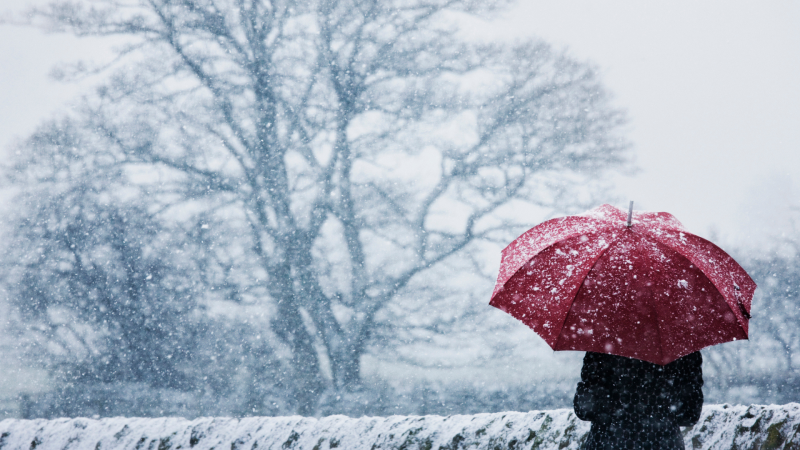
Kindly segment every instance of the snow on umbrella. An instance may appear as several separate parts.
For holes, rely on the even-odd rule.
[[[490,304],[510,314],[530,327],[555,350],[592,351],[630,357],[664,365],[682,356],[712,345],[747,338],[751,302],[756,285],[740,265],[713,243],[685,231],[681,223],[670,214],[662,212],[632,212],[632,217],[621,210],[606,204],[582,214],[549,220],[530,229],[503,250],[501,266]]]

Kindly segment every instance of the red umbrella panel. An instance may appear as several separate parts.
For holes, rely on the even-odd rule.
[[[666,364],[682,356],[712,345],[747,338],[750,307],[756,285],[740,265],[716,245],[686,231],[678,220],[668,213],[634,212],[629,227],[626,213],[610,205],[603,205],[584,214],[549,220],[531,229],[515,240],[503,251],[500,271],[490,304],[510,314],[530,327],[555,350],[592,351],[636,358],[659,364]]]

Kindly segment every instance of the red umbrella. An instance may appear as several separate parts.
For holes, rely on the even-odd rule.
[[[591,351],[631,357],[663,365],[683,356],[711,345],[748,338],[749,311],[756,285],[740,265],[713,243],[685,231],[681,223],[670,214],[632,211],[632,217],[621,210],[606,204],[580,215],[549,220],[530,229],[504,249],[498,278],[490,304],[510,314],[530,327],[555,350]]]

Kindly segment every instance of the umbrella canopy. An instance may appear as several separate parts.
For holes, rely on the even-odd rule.
[[[750,307],[756,285],[740,265],[713,243],[685,231],[681,223],[669,213],[633,212],[630,226],[625,212],[610,205],[603,205],[583,214],[549,220],[529,230],[514,241],[503,251],[500,271],[490,304],[510,314],[530,327],[555,350],[582,350],[632,357],[662,365],[710,345],[747,338]]]

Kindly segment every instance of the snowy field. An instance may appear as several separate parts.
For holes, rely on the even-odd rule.
[[[8,419],[0,422],[0,449],[53,450],[106,450],[117,449],[160,450],[179,449],[284,450],[293,449],[326,450],[332,449],[355,450],[403,449],[407,450],[506,449],[578,449],[590,424],[578,420],[571,410],[560,410],[448,416],[404,416],[351,418],[343,416],[331,416],[318,419],[299,417],[257,417],[241,419],[219,418],[202,418],[191,421],[179,418],[142,419],[136,418],[29,420]],[[694,428],[685,430],[686,449],[757,449],[800,448],[800,404],[792,403],[781,406],[744,406],[714,405],[705,407],[700,420]]]

